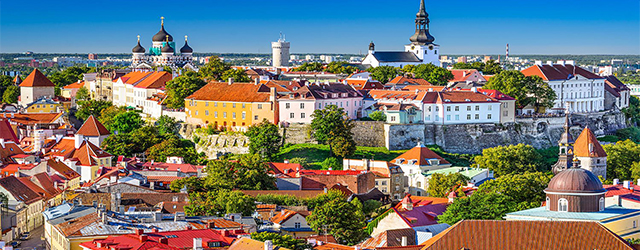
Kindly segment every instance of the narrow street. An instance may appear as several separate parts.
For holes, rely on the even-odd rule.
[[[45,244],[43,239],[44,235],[44,228],[45,227],[41,226],[30,232],[31,233],[30,237],[26,241],[22,241],[20,246],[17,247],[16,250],[38,250],[45,249]]]

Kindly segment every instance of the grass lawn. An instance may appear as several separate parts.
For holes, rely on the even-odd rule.
[[[277,159],[280,163],[286,159],[297,158],[306,158],[309,164],[311,169],[320,169],[320,163],[330,156],[328,145],[308,144],[296,144],[294,145],[289,145],[281,149]],[[362,159],[364,158],[385,161],[390,161],[408,150],[390,151],[383,147],[361,147],[359,146],[353,156],[348,157],[354,159]]]

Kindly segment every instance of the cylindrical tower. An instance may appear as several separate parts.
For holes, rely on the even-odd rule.
[[[280,39],[276,42],[272,42],[272,64],[274,67],[278,67],[289,66],[290,51],[290,42],[285,41],[284,36],[283,38],[282,33]]]

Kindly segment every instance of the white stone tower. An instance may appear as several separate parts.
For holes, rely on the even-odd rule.
[[[290,42],[285,41],[284,37],[281,32],[279,40],[276,42],[272,42],[272,65],[275,67],[280,67],[289,66],[290,51]]]
[[[416,15],[415,26],[415,31],[414,35],[410,37],[411,44],[405,45],[405,51],[414,53],[424,63],[431,63],[436,66],[441,66],[439,51],[440,47],[434,43],[435,39],[429,32],[429,28],[430,22],[428,13],[426,11],[424,0],[421,0],[419,11]]]

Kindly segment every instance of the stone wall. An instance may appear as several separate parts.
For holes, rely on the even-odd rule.
[[[195,134],[200,138],[198,143],[196,143],[196,148],[197,152],[203,152],[207,155],[209,159],[216,159],[223,155],[231,153],[234,154],[245,154],[249,153],[248,143],[249,143],[248,137],[241,134],[225,134],[207,135]]]
[[[355,126],[352,130],[354,140],[358,146],[379,147],[385,147],[384,126],[385,126],[384,122],[368,121],[354,121]],[[306,143],[318,143],[312,138],[309,135],[310,124],[293,124],[288,127],[279,129],[285,137],[285,143],[297,144]]]
[[[502,145],[511,145],[521,143],[528,144],[538,148],[544,148],[555,146],[563,131],[564,117],[551,117],[547,118],[535,118],[517,119],[516,123],[504,124],[443,125],[406,124],[402,125],[385,125],[386,148],[393,150],[408,149],[416,145],[418,141],[428,144],[435,144],[440,146],[448,152],[457,153],[470,153],[474,154],[481,153],[482,149]],[[575,114],[571,116],[571,126],[570,131],[576,138],[585,126],[591,128],[597,136],[614,133],[618,129],[625,127],[625,118],[623,114],[618,112],[610,112],[611,113]]]

